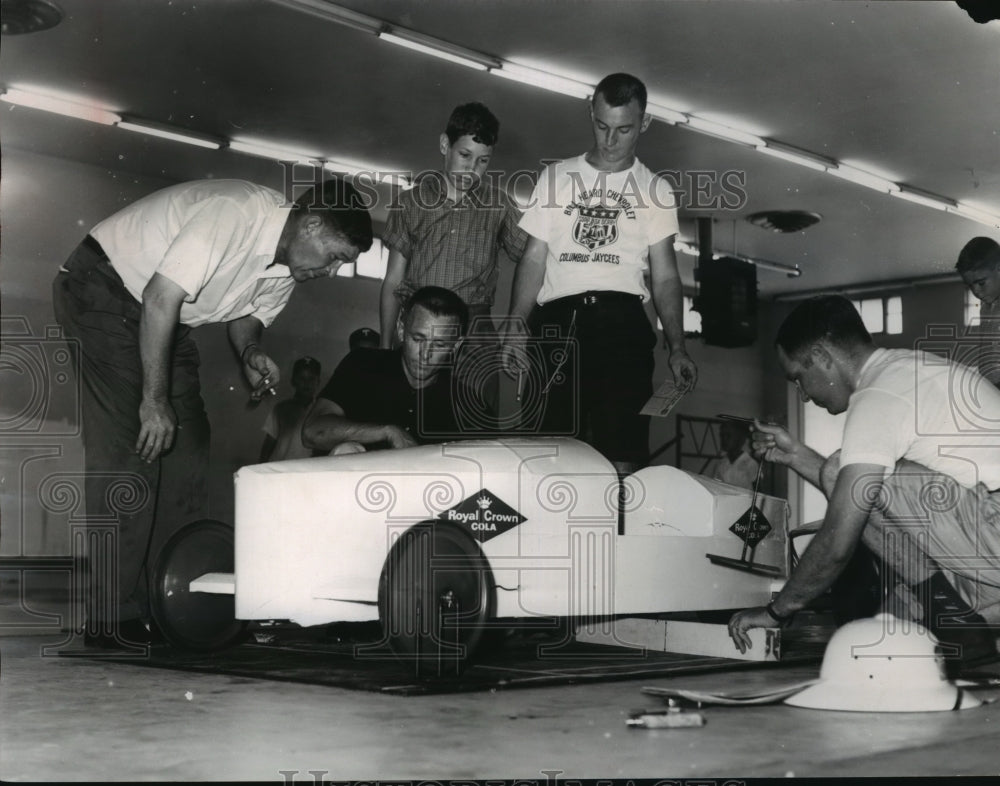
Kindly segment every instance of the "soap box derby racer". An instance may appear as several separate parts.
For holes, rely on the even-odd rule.
[[[620,481],[612,465],[592,447],[570,438],[501,438],[243,466],[235,475],[235,532],[221,522],[199,521],[180,530],[163,550],[154,572],[154,617],[170,642],[183,648],[212,649],[239,641],[251,621],[288,621],[306,626],[345,621],[380,621],[385,639],[397,655],[420,662],[449,662],[459,670],[491,627],[512,627],[545,617],[590,620],[683,611],[721,610],[765,604],[788,572],[787,503],[667,466],[646,467]]]

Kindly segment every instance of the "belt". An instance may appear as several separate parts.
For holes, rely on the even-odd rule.
[[[600,304],[623,303],[641,303],[642,297],[636,294],[610,290],[608,291],[589,291],[554,299],[542,305],[553,305],[591,306]]]

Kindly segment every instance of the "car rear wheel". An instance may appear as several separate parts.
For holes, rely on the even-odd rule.
[[[419,676],[443,676],[460,674],[480,644],[485,626],[495,613],[495,587],[490,567],[479,546],[468,534],[450,524],[425,522],[408,529],[391,548],[379,580],[378,606],[384,637],[397,655],[413,663]]]
[[[234,536],[232,527],[222,522],[207,519],[192,522],[175,533],[162,549],[154,567],[151,585],[151,607],[154,620],[168,642],[179,649],[206,651],[221,649],[238,643],[246,637],[248,623],[235,619],[235,595],[194,592],[189,591],[190,581],[207,573],[234,573]]]

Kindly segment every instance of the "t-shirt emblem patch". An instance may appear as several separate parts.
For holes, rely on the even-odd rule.
[[[618,237],[618,218],[622,211],[613,207],[577,205],[578,216],[573,226],[572,233],[574,241],[591,251],[614,243]]]

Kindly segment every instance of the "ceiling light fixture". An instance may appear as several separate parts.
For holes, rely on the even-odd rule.
[[[924,206],[944,211],[951,207],[955,207],[955,203],[951,200],[946,200],[933,194],[925,193],[909,188],[898,188],[892,194],[893,196]]]
[[[765,144],[757,147],[759,152],[817,171],[824,172],[836,163],[831,159],[825,159],[809,152],[778,143],[773,140],[766,139]]]
[[[687,121],[684,127],[732,142],[752,147],[761,147],[765,144],[764,139],[757,135],[726,125],[692,115],[687,115]]]
[[[229,145],[229,149],[238,152],[279,161],[288,161],[306,164],[317,164],[323,161],[322,156],[310,155],[264,143],[236,140],[232,140]]]
[[[829,173],[842,179],[885,193],[891,193],[899,190],[899,185],[886,178],[871,172],[839,162],[835,165],[827,168]]]
[[[325,0],[271,0],[271,2],[329,21],[335,22],[344,26],[364,32],[376,33],[385,25],[381,20],[338,6]]]
[[[183,143],[208,149],[220,149],[225,142],[207,136],[195,134],[191,132],[176,130],[170,127],[144,120],[125,118],[116,123],[118,127],[127,130]]]
[[[14,35],[27,34],[44,31],[58,25],[63,17],[62,11],[52,3],[42,0],[3,0],[0,10],[0,35]]]
[[[980,208],[958,201],[955,205],[947,207],[947,211],[971,220],[1000,229],[1000,215],[996,214],[992,214]]]
[[[22,107],[27,107],[106,125],[114,125],[120,121],[121,117],[107,108],[95,105],[83,98],[59,96],[37,92],[25,88],[9,87],[0,96],[0,100]]]
[[[451,47],[432,39],[426,39],[426,43],[415,39],[414,35],[409,33],[405,36],[386,31],[380,31],[377,36],[381,39],[399,46],[478,70],[485,71],[489,68],[486,64],[466,55],[451,51]]]
[[[754,265],[759,268],[783,273],[790,277],[800,277],[802,272],[798,265],[791,265],[730,253],[721,255],[713,251],[712,258],[717,259],[723,256],[737,259]],[[676,240],[674,244],[675,251],[699,258],[699,251],[696,245],[680,240]]]
[[[955,271],[938,273],[902,279],[892,279],[859,284],[842,287],[834,287],[777,294],[773,299],[777,302],[792,302],[804,300],[820,295],[833,294],[839,294],[847,297],[870,294],[886,294],[904,289],[930,285],[936,285],[961,281],[959,274]]]
[[[504,61],[499,67],[490,68],[489,73],[514,81],[534,87],[539,87],[575,98],[588,98],[593,94],[594,86],[564,77],[554,75],[544,71]]]
[[[382,184],[387,184],[406,189],[410,187],[412,177],[405,173],[362,163],[347,162],[327,159],[323,164],[323,168],[335,174],[346,174]]]
[[[682,112],[651,103],[647,103],[646,112],[653,117],[670,124],[680,124],[688,122],[688,116]]]

